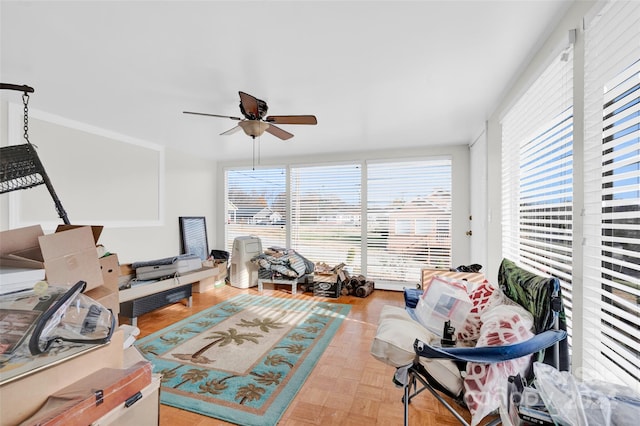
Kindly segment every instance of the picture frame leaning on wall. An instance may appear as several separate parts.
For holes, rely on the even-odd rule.
[[[205,217],[193,216],[184,216],[179,218],[179,222],[181,246],[181,254],[191,254],[199,256],[203,261],[207,259],[209,255],[208,240],[207,236],[206,221]]]

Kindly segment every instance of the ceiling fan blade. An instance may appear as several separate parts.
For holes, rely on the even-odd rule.
[[[183,111],[183,113],[188,114],[216,117],[221,118],[228,118],[236,121],[240,121],[242,119],[239,117],[228,116],[222,115],[212,114],[206,113]]]
[[[267,132],[283,140],[287,140],[293,137],[294,135],[282,129],[271,124],[264,130]]]
[[[241,110],[247,118],[252,119],[260,118],[258,104],[259,100],[251,95],[250,95],[241,91],[239,92],[240,98]]]
[[[267,116],[265,120],[270,123],[281,124],[293,124],[312,125],[316,125],[317,121],[316,117],[312,115],[281,115],[279,116]]]
[[[230,135],[235,133],[242,129],[241,128],[240,126],[236,126],[220,134],[221,135]]]

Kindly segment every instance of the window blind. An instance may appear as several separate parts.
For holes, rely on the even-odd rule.
[[[517,262],[520,266],[542,275],[552,275],[560,279],[565,304],[568,332],[571,337],[572,315],[572,302],[573,174],[573,50],[569,47],[551,63],[507,113],[502,120],[502,231],[503,256]]]
[[[291,247],[313,262],[323,262],[333,267],[343,262],[351,274],[359,274],[361,270],[361,178],[362,168],[360,164],[346,164],[342,165],[308,166],[292,166],[290,179],[291,203]]]
[[[377,280],[419,282],[421,268],[430,267],[451,267],[451,160],[447,158],[410,161],[367,163],[367,277]]]
[[[263,248],[274,246],[293,248],[313,262],[324,262],[332,266],[344,263],[351,274],[365,274],[383,288],[389,283],[394,288],[402,288],[409,282],[420,282],[420,269],[428,266],[451,267],[452,191],[452,159],[448,156],[419,160],[378,161],[365,163],[320,165],[300,165],[269,169],[225,169],[226,226],[226,250],[231,250],[235,237],[254,234],[262,239]]]
[[[583,272],[585,293],[585,354],[585,366],[588,372],[594,372],[601,378],[625,384],[640,390],[640,131],[640,2],[613,2],[607,4],[587,25],[585,31],[585,151],[592,154],[585,158],[585,182],[585,259]]]
[[[226,238],[226,250],[231,252],[234,239],[239,236],[256,235],[260,237],[263,248],[274,246],[286,247],[286,221],[288,212],[286,194],[286,168],[270,168],[268,169],[245,169],[225,170]]]

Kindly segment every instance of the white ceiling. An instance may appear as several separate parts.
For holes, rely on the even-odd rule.
[[[285,143],[267,133],[261,137],[261,156],[332,154],[350,151],[471,143],[481,132],[485,122],[510,84],[569,6],[568,0],[436,1],[163,1],[102,1],[38,2],[1,0],[1,82],[30,85],[36,89],[30,100],[31,108],[133,137],[221,160],[251,159],[251,139],[241,132],[228,136],[218,135],[236,125],[232,120],[185,115],[184,110],[239,116],[239,89],[267,101],[271,115],[314,114],[318,119],[318,126],[280,126],[296,136]],[[21,102],[17,92],[2,91],[2,100]]]

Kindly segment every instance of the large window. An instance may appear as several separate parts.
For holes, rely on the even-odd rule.
[[[573,190],[573,111],[572,102],[573,82],[572,51],[568,48],[561,57],[555,59],[502,119],[502,148],[503,256],[539,274],[556,276],[561,282],[570,337],[572,324]]]
[[[420,281],[420,269],[426,266],[450,268],[451,264],[451,160],[447,159],[391,162],[372,162],[367,165],[367,275],[378,280]]]
[[[225,171],[226,189],[226,249],[231,252],[234,239],[239,236],[257,235],[261,237],[263,248],[274,246],[282,247],[286,246],[286,229],[285,225],[287,216],[286,187],[286,170],[282,168],[274,168],[272,169],[249,169],[229,170]]]
[[[378,284],[383,281],[400,288],[408,282],[419,283],[421,267],[451,267],[452,189],[452,160],[447,158],[385,162],[360,162],[345,164],[290,166],[285,168],[263,169],[229,169],[225,171],[227,215],[226,230],[226,246],[230,251],[235,237],[242,235],[255,235],[261,238],[263,247],[276,246],[293,248],[313,262],[324,262],[332,266],[344,263],[351,274],[364,274]]]
[[[562,60],[553,61],[502,119],[502,167],[503,255],[514,259],[523,266],[560,277],[569,314],[572,356],[576,375],[625,384],[640,391],[640,24],[640,2],[611,2],[599,4],[594,15],[584,18],[584,87],[572,88],[571,50],[563,51]],[[581,94],[584,88],[584,109],[573,111],[571,93]],[[584,121],[584,136],[573,132],[573,112]],[[584,139],[582,146],[573,145],[573,136]],[[579,68],[574,75],[583,77]],[[574,239],[580,246],[570,244]]]
[[[640,2],[614,2],[609,4],[587,25],[585,44],[585,148],[590,154],[585,160],[585,245],[584,282],[585,341],[584,346],[586,370],[640,389],[640,113]]]
[[[332,266],[344,263],[352,274],[361,273],[361,166],[357,164],[338,165],[291,167],[291,247],[315,262],[324,262]]]

